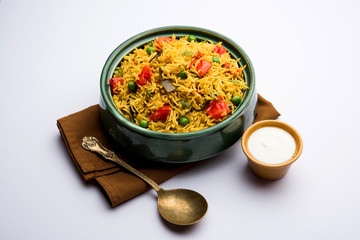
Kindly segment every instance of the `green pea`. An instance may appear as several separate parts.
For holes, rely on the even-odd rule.
[[[137,87],[136,83],[132,81],[131,80],[128,84],[128,89],[133,92],[136,91]]]
[[[189,119],[185,116],[183,116],[179,118],[179,124],[183,126],[185,126],[189,123]]]
[[[241,103],[241,97],[237,96],[233,96],[233,98],[231,100],[234,105],[237,106]]]
[[[149,123],[147,120],[141,120],[139,123],[140,126],[144,128],[147,128]]]
[[[220,61],[218,57],[214,57],[212,58],[213,62],[220,63]]]
[[[182,79],[186,79],[187,78],[187,74],[183,71],[182,70],[179,74],[179,75],[181,78]]]
[[[188,41],[191,42],[192,41],[196,41],[196,37],[193,35],[189,35],[188,37]]]
[[[154,47],[148,47],[146,50],[146,51],[150,56],[151,54],[152,53],[156,51]]]

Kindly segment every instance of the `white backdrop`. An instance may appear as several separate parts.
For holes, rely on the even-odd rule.
[[[360,2],[355,0],[247,1],[146,1],[136,0],[130,1],[0,0],[0,138],[0,239],[236,239],[360,239],[359,176],[359,109],[358,90],[360,86]],[[111,208],[97,187],[83,182],[70,158],[56,126],[57,119],[99,102],[99,76],[107,56],[123,41],[142,31],[166,25],[189,25],[211,29],[229,37],[238,43],[250,57],[255,68],[258,92],[273,103],[282,115],[280,119],[294,126],[301,133],[304,143],[303,154],[290,170],[286,177],[276,182],[264,182],[253,176],[249,169],[239,141],[229,149],[204,164],[178,175],[162,184],[165,189],[182,187],[196,190],[206,197],[209,204],[208,214],[199,224],[185,228],[172,226],[161,220],[156,208],[156,193],[151,190],[115,208]]]

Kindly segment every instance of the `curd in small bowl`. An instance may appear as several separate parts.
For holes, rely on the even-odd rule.
[[[288,124],[287,123],[275,120],[265,120],[256,123],[247,128],[242,137],[242,147],[245,154],[247,156],[250,169],[259,177],[268,180],[276,180],[285,176],[292,163],[298,159],[302,152],[303,144],[301,137],[297,130]]]

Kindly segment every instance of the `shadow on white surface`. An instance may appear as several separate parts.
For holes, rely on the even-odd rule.
[[[272,188],[283,180],[284,178],[278,180],[272,181],[263,179],[255,175],[250,168],[248,164],[247,164],[243,166],[242,167],[240,173],[241,178],[248,183],[253,187],[260,189],[267,189]]]

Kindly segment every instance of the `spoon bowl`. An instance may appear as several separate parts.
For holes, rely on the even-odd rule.
[[[82,147],[85,149],[99,154],[105,158],[123,167],[149,184],[158,193],[158,210],[161,216],[170,223],[178,225],[190,225],[198,222],[205,216],[208,206],[206,199],[200,194],[194,191],[186,189],[180,189],[164,190],[156,183],[151,179],[119,158],[114,152],[107,149],[94,137],[84,137],[82,141]]]
[[[193,224],[201,220],[205,215],[207,211],[208,207],[206,199],[201,195],[194,191],[186,189],[181,189],[165,190],[161,189],[157,192],[158,196],[158,209],[162,217],[168,221],[174,224],[179,225],[188,225]]]

